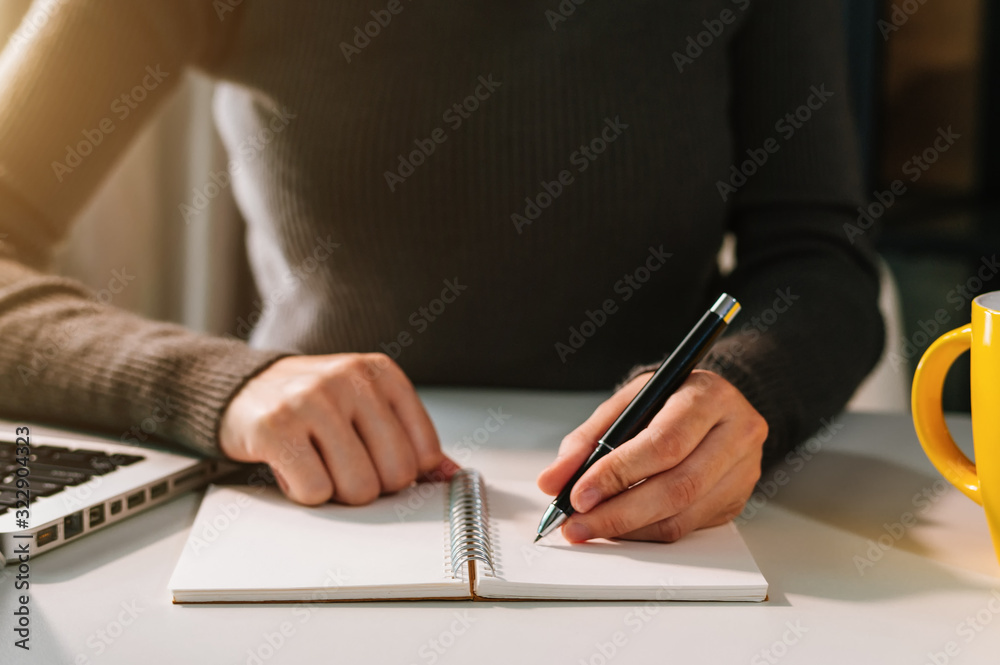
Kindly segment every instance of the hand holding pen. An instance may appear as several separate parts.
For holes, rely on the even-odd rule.
[[[768,432],[765,420],[732,384],[714,373],[693,368],[738,309],[736,301],[724,294],[655,373],[639,375],[597,408],[588,420],[562,440],[558,458],[539,475],[538,486],[550,496],[566,492],[552,503],[557,509],[546,514],[540,533],[565,520],[562,531],[567,540],[578,543],[592,538],[621,538],[671,542],[697,528],[724,523],[739,514],[759,478],[762,446]]]

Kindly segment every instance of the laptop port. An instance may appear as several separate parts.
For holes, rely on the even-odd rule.
[[[173,486],[176,488],[193,480],[202,478],[205,474],[206,470],[204,467],[200,467],[183,475],[178,477],[173,480]]]
[[[69,539],[82,533],[84,527],[83,520],[83,514],[81,510],[64,518],[64,539]]]
[[[41,547],[56,541],[58,536],[58,525],[53,525],[36,533],[36,546]]]
[[[137,507],[145,502],[145,490],[141,490],[132,494],[127,497],[127,507],[130,509]]]
[[[167,493],[168,485],[167,481],[164,481],[153,486],[150,490],[150,499],[156,499],[166,494]]]
[[[92,528],[101,524],[105,521],[105,509],[103,504],[90,507],[88,516],[89,518],[88,522],[91,528]]]
[[[116,515],[122,511],[122,502],[119,498],[119,500],[115,500],[111,502],[110,507],[110,515]]]

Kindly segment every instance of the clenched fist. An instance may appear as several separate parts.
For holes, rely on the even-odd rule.
[[[220,425],[220,445],[224,454],[235,461],[268,463],[284,493],[296,502],[312,505],[334,500],[349,504],[367,504],[382,494],[400,491],[425,475],[440,480],[449,478],[459,467],[443,454],[433,425],[411,382],[390,358],[378,353],[288,357],[279,360],[248,382],[227,406]]]

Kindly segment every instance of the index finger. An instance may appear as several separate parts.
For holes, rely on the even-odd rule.
[[[439,438],[428,413],[409,379],[398,365],[391,363],[390,367],[376,378],[382,385],[387,401],[396,414],[401,425],[412,443],[416,455],[419,473],[426,474],[436,470],[445,458],[441,448]]]
[[[594,464],[577,482],[571,495],[571,503],[578,512],[587,512],[603,501],[619,494],[639,482],[676,466],[689,456],[721,419],[720,406],[718,400],[706,399],[705,389],[696,378],[689,377],[677,392],[671,395],[645,428]]]

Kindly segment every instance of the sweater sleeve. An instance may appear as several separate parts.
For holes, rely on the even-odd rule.
[[[195,334],[175,325],[149,321],[102,304],[81,284],[45,273],[54,246],[65,236],[68,226],[130,142],[175,87],[186,67],[208,63],[220,55],[235,19],[201,0],[53,0],[36,4],[0,57],[0,196],[0,396],[0,416],[106,430],[130,443],[152,437],[180,443],[206,454],[217,454],[217,425],[224,407],[244,382],[279,357],[279,353],[251,349],[239,342]]]
[[[834,1],[756,0],[742,30],[732,43],[734,162],[740,164],[763,148],[770,156],[731,198],[731,225],[737,240],[737,266],[724,286],[742,302],[744,310],[730,334],[713,351],[704,364],[733,382],[769,423],[770,432],[764,459],[774,459],[802,441],[842,408],[879,357],[883,344],[883,324],[878,307],[879,277],[870,229],[858,235],[850,231],[862,199],[855,132],[849,111],[845,48],[841,24],[841,3]],[[769,139],[779,147],[772,155],[767,149]]]
[[[770,424],[764,452],[765,464],[783,455],[822,425],[822,419],[838,414],[879,357],[883,344],[883,324],[878,307],[879,279],[876,254],[872,248],[872,228],[862,230],[855,224],[861,199],[857,151],[849,109],[839,3],[832,0],[754,0],[744,25],[731,44],[733,155],[734,169],[720,178],[719,192],[729,203],[730,227],[737,239],[736,269],[722,281],[722,288],[742,302],[742,312],[700,365],[733,383]],[[639,366],[631,375],[650,369]]]

